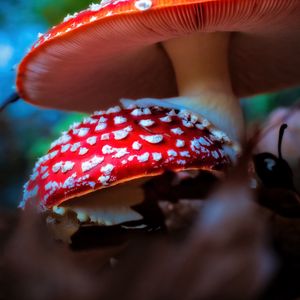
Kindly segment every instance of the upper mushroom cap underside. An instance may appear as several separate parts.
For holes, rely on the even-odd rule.
[[[117,106],[101,112],[97,112],[82,122],[75,124],[56,141],[52,145],[48,153],[37,162],[32,175],[24,190],[24,197],[21,207],[31,199],[37,198],[41,208],[52,207],[72,198],[135,179],[158,175],[168,170],[175,171],[198,169],[209,170],[224,170],[231,162],[225,151],[225,146],[234,147],[228,138],[205,119],[187,112],[158,107],[150,107],[140,108],[131,106],[126,109],[122,109]]]
[[[198,32],[228,31],[234,32],[231,38],[229,64],[233,87],[237,96],[245,96],[298,84],[300,80],[300,4],[299,0],[225,1],[148,1],[149,9],[145,11],[139,11],[137,3],[144,0],[130,1],[117,0],[94,6],[90,9],[72,17],[42,36],[19,66],[17,84],[19,92],[24,99],[34,104],[49,107],[90,112],[102,107],[107,107],[122,97],[133,98],[151,97],[162,98],[177,96],[176,80],[170,60],[159,43],[166,40]]]

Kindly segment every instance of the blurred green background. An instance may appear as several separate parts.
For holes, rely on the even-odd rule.
[[[45,153],[53,140],[72,123],[81,119],[83,114],[44,110],[29,105],[23,102],[17,102],[0,115],[0,207],[14,208],[20,200],[22,193],[22,187],[30,173],[37,158]],[[39,32],[44,32],[51,26],[59,22],[68,14],[86,8],[91,1],[85,0],[38,0],[0,0],[0,103],[14,91],[15,70],[16,66],[36,38]],[[292,89],[275,94],[258,96],[252,99],[243,99],[242,102],[248,123],[263,121],[272,109],[278,106],[289,106],[300,97],[300,89]]]

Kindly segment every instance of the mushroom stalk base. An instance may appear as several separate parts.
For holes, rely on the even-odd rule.
[[[204,116],[216,126],[223,130],[231,138],[235,141],[241,142],[244,135],[243,115],[238,100],[233,93],[229,71],[228,60],[228,50],[230,37],[230,33],[199,33],[171,40],[162,43],[173,64],[178,86],[179,96],[178,98],[167,99],[168,102],[186,107],[188,109]]]

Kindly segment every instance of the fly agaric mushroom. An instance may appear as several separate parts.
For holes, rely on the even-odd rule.
[[[239,140],[243,135],[243,119],[237,98],[298,84],[300,80],[300,17],[300,0],[176,0],[167,2],[159,0],[104,0],[99,4],[93,4],[86,10],[67,17],[63,22],[40,37],[18,68],[17,85],[20,95],[33,104],[50,107],[91,112],[102,106],[109,106],[122,97],[131,98],[151,97],[164,98],[181,96],[177,98],[164,100],[185,107],[189,110],[200,113],[235,140]]]
[[[29,182],[25,185],[24,198],[20,206],[23,207],[36,197],[42,211],[53,212],[55,216],[64,215],[69,212],[76,214],[78,226],[73,228],[75,232],[80,224],[115,225],[143,219],[141,215],[131,207],[143,202],[143,192],[140,186],[141,181],[163,173],[168,170],[176,172],[191,170],[224,170],[230,163],[230,158],[225,152],[227,147],[235,147],[227,136],[218,130],[206,120],[185,111],[176,111],[156,106],[140,107],[130,104],[124,108],[119,106],[103,111],[97,112],[82,122],[74,125],[57,140],[53,143],[47,155],[41,158],[37,163]]]

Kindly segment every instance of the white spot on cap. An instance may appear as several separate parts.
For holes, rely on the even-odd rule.
[[[183,151],[179,153],[181,154],[180,155],[183,157],[190,157],[190,153],[187,151]]]
[[[40,172],[36,171],[30,176],[30,180],[34,181],[32,180],[34,180],[38,177],[39,173]]]
[[[49,158],[49,159],[53,159],[58,153],[58,150],[54,151],[48,154]]]
[[[26,182],[23,187],[24,190],[27,190],[29,185],[29,182]]]
[[[101,168],[101,172],[102,172],[107,175],[111,173],[113,171],[114,167],[112,164],[108,164],[102,167]]]
[[[179,117],[183,119],[188,119],[190,116],[190,112],[186,110],[182,109],[184,110],[180,110],[178,114]]]
[[[198,154],[201,152],[197,151],[200,149],[202,153],[206,153],[209,151],[204,147],[202,146],[200,141],[204,142],[204,143],[208,143],[203,139],[203,141],[199,139],[201,139],[202,138],[196,139],[198,138],[194,138],[191,142],[191,149]]]
[[[160,121],[167,123],[171,122],[172,120],[171,116],[167,115],[167,116],[160,118]]]
[[[140,150],[142,146],[142,144],[141,144],[137,141],[136,141],[132,144],[132,148],[135,150]]]
[[[75,127],[77,128],[73,128],[72,130],[73,134],[78,134],[79,130],[79,128]]]
[[[160,161],[162,158],[162,154],[157,152],[153,152],[155,153],[152,153],[153,160],[158,161]]]
[[[183,121],[182,119],[182,123],[185,127],[190,128],[191,128],[195,125],[193,123],[189,121],[184,119]]]
[[[200,150],[201,146],[198,140],[199,139],[194,138],[191,142],[191,149],[195,152],[199,154],[200,152],[198,150],[199,148]]]
[[[205,129],[205,125],[204,127],[201,123],[197,123],[196,125],[196,129],[197,128],[201,130]]]
[[[101,140],[109,140],[110,134],[108,133],[103,134],[101,136]]]
[[[114,116],[114,121],[115,125],[123,124],[123,123],[127,122],[127,118],[126,118],[122,116],[116,116],[115,118]]]
[[[191,114],[190,119],[190,121],[194,124],[198,122],[199,118],[197,115]]]
[[[107,126],[107,124],[105,123],[99,123],[95,128],[96,133],[98,131],[104,130]]]
[[[90,187],[94,189],[96,185],[96,183],[92,181],[89,181],[88,184]]]
[[[223,132],[219,130],[215,129],[211,129],[211,133],[216,139],[220,141],[224,141],[229,142],[230,140],[228,136]]]
[[[62,187],[67,189],[71,189],[75,187],[76,181],[75,179],[77,175],[76,171],[75,173],[74,173],[69,177],[64,181],[66,182],[64,182]]]
[[[105,114],[105,111],[95,111],[93,114],[96,116],[101,116]]]
[[[86,118],[85,118],[83,122],[85,124],[94,124],[98,122],[98,120],[90,117]]]
[[[66,161],[65,164],[64,162],[61,168],[62,172],[65,173],[73,169],[73,168],[75,164],[75,163],[70,161]]]
[[[177,116],[177,115],[174,109],[173,109],[166,114],[169,116]]]
[[[142,116],[143,115],[143,111],[139,108],[134,109],[131,113],[131,115],[136,116]]]
[[[181,165],[182,165],[186,164],[186,160],[177,160],[177,163]]]
[[[48,170],[48,166],[42,166],[41,169],[41,173],[43,173]]]
[[[203,119],[202,118],[201,123],[196,124],[196,127],[199,129],[203,130],[205,128],[210,126],[211,124],[207,119]]]
[[[45,190],[47,191],[51,190],[55,190],[59,188],[59,184],[55,181],[52,181],[48,182],[45,186]]]
[[[61,169],[63,162],[61,162],[63,161],[59,162],[53,165],[52,167],[52,171],[55,173],[56,173]]]
[[[124,139],[128,136],[129,132],[124,129],[116,131],[113,132],[114,137],[116,140],[120,140]]]
[[[177,156],[178,155],[176,151],[171,149],[172,150],[168,150],[167,152],[169,156]]]
[[[148,108],[143,108],[145,109],[139,108],[134,109],[131,113],[131,115],[135,116],[150,115],[151,115],[151,110]]]
[[[53,151],[39,158],[35,165],[34,171],[35,170],[43,163],[48,161],[49,160],[54,158],[59,152],[60,151],[57,150]]]
[[[152,6],[152,1],[150,0],[138,0],[135,2],[135,6],[138,10],[143,11],[145,11],[151,8]]]
[[[51,148],[53,148],[58,145],[65,144],[63,143],[67,143],[71,140],[71,136],[67,135],[69,134],[64,133],[62,136],[51,144]]]
[[[177,135],[181,135],[185,132],[180,128],[179,127],[175,128],[173,128],[172,127],[171,132]]]
[[[93,189],[95,188],[96,184],[94,181],[87,181],[89,182],[85,183]]]
[[[142,126],[145,127],[149,127],[153,125],[154,124],[156,123],[154,121],[150,119],[145,119],[147,120],[142,120],[138,123]]]
[[[39,188],[40,187],[36,186],[34,188],[29,191],[27,190],[25,190],[23,200],[22,202],[24,202],[31,198],[32,198],[36,196],[37,196]]]
[[[126,155],[126,154],[130,154],[129,153],[127,150],[127,148],[114,148],[114,149],[116,152],[117,153],[112,156],[114,158],[120,158]]]
[[[61,152],[64,153],[69,150],[69,148],[72,146],[70,144],[66,144],[66,145],[61,146]]]
[[[214,158],[217,159],[219,158],[219,155],[217,151],[212,151],[212,153],[211,153]]]
[[[49,172],[47,170],[47,172],[43,174],[41,178],[44,179],[45,179],[49,176]]]
[[[59,36],[63,34],[63,32],[58,32],[53,36],[55,37]],[[68,31],[69,27],[68,29],[65,31]],[[51,36],[50,34],[49,39]]]
[[[108,119],[102,116],[101,116],[98,121],[100,123],[105,123]]]
[[[117,131],[114,131],[113,133],[116,140],[120,140],[126,138],[128,135],[131,130],[132,132],[132,128],[133,127],[129,126],[125,128]]]
[[[163,135],[162,135],[156,134],[158,135],[150,135],[146,136],[144,135],[140,135],[141,138],[146,141],[152,144],[157,144],[161,142],[162,140],[163,142]]]
[[[80,148],[81,144],[82,143],[78,142],[74,144],[73,144],[70,150],[71,152],[75,152]]]
[[[108,182],[110,178],[110,176],[101,176],[98,178],[99,182],[103,185],[108,185]]]
[[[83,148],[80,148],[79,153],[79,155],[85,155],[89,150],[89,149],[85,147],[81,147]]]
[[[212,144],[205,138],[201,137],[198,139],[200,144],[204,146],[209,146]]]
[[[146,115],[151,115],[152,114],[150,109],[147,107],[143,109],[143,114]]]
[[[97,184],[93,181],[89,181],[88,184],[92,189],[94,189],[96,185]]]
[[[99,4],[95,4],[93,3],[89,5],[89,10],[95,12],[101,9],[102,6]]]
[[[90,19],[90,22],[93,22],[97,20],[97,17],[96,16],[92,16]]]
[[[176,142],[176,147],[180,147],[178,148],[183,147],[185,146],[185,141],[183,140],[178,139]]]
[[[66,22],[70,20],[75,18],[78,14],[79,13],[74,13],[73,15],[69,14],[65,17],[63,21]]]
[[[106,113],[108,114],[117,113],[121,111],[121,110],[120,106],[114,106],[116,107],[109,108]]]
[[[205,127],[211,126],[211,124],[207,119],[203,119],[202,121],[202,125]]]
[[[139,156],[137,156],[138,161],[141,162],[145,162],[149,160],[149,158],[150,154],[147,152]]]
[[[97,137],[95,136],[91,137],[90,136],[87,140],[87,143],[90,145],[95,145],[97,141]]]
[[[104,158],[103,157],[95,156],[93,158],[87,161],[82,163],[81,167],[83,172],[84,172],[88,171],[92,169],[98,165],[103,162]]]
[[[78,134],[76,134],[80,137],[83,137],[87,135],[90,129],[91,128],[81,128],[78,130]]]
[[[104,145],[102,148],[102,153],[105,154],[109,154],[114,153],[114,148],[109,145]]]
[[[77,179],[77,182],[80,183],[87,183],[85,182],[89,179],[90,175],[88,174],[86,174],[82,176]]]

